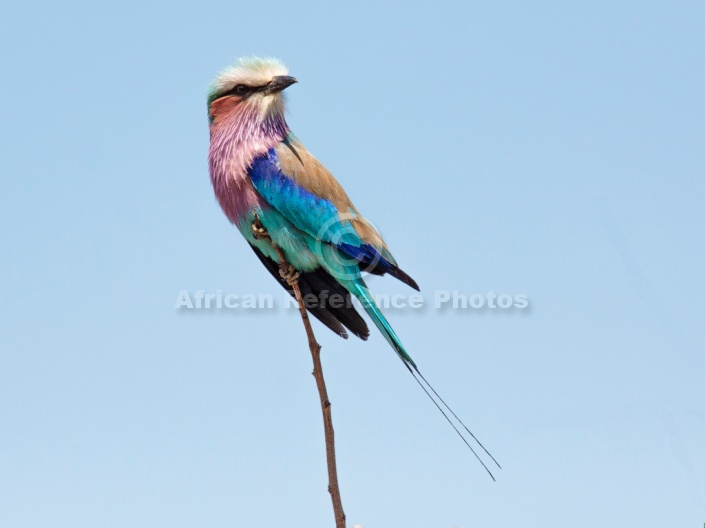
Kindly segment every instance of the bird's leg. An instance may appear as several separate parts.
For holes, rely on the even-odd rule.
[[[254,219],[252,225],[252,230],[254,238],[258,240],[271,239],[270,235],[264,227],[261,221],[257,212],[253,212]]]
[[[285,280],[289,286],[293,286],[293,284],[298,282],[300,274],[297,270],[286,261],[282,250],[277,246],[272,243],[272,244],[280,259],[280,269],[279,271],[281,278]],[[254,238],[258,240],[263,240],[267,239],[271,241],[271,237],[262,223],[257,212],[253,212],[254,219],[252,225],[252,230]]]

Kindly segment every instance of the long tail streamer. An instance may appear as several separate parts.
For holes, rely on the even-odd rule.
[[[419,385],[478,460],[488,473],[492,479],[496,481],[495,477],[461,430],[464,429],[470,436],[500,469],[502,468],[496,460],[450,407],[421,373],[413,360],[406,351],[403,345],[375,303],[370,292],[363,284],[354,283],[354,292],[365,310],[397,354]],[[444,408],[449,412],[452,417],[456,420],[460,427],[453,421]]]
[[[469,429],[420,372],[415,365],[413,367],[405,363],[405,365],[416,381],[429,398],[477,459],[493,480],[496,481],[495,477],[485,463],[455,424],[441,406],[445,407],[461,426],[491,459],[498,468],[501,469],[500,465],[492,455]],[[441,404],[438,403],[431,393],[437,397]],[[430,388],[430,393],[426,387]]]

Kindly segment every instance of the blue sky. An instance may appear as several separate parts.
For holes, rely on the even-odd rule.
[[[336,429],[341,491],[349,525],[378,528],[701,526],[705,519],[704,251],[705,7],[699,2],[398,3],[205,2],[199,6],[145,1],[139,7],[123,2],[12,3],[5,6],[0,28],[4,81],[0,87],[1,262],[0,447],[0,525],[30,527],[331,526],[320,413],[304,334],[295,312],[282,308],[285,296],[223,216],[213,197],[207,172],[206,88],[216,73],[240,55],[279,56],[301,82],[289,89],[289,124],[309,149],[335,173],[361,211],[379,227],[403,268],[419,282],[426,302],[422,310],[387,310],[391,322],[422,370],[505,467],[494,484],[433,408],[380,336],[344,341],[317,325]],[[175,310],[180,290],[274,295],[274,310]],[[527,309],[437,310],[432,303],[436,290],[528,296]],[[391,278],[373,278],[369,286],[379,294],[412,293]]]

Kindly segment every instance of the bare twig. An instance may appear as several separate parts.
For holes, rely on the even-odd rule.
[[[320,356],[321,347],[316,340],[298,283],[299,273],[288,263],[282,250],[274,243],[266,230],[261,223],[259,218],[255,213],[255,219],[252,225],[253,232],[258,239],[268,239],[279,256],[280,264],[280,275],[291,287],[298,304],[300,313],[305,329],[313,361],[313,373],[319,394],[320,402],[323,416],[328,474],[329,480],[328,490],[331,496],[335,519],[335,528],[345,528],[345,516],[340,495],[337,474],[334,434],[331,411],[331,404],[328,397]]]

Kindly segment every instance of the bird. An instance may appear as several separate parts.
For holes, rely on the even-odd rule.
[[[368,326],[351,301],[355,297],[371,320],[417,381],[494,480],[493,475],[458,428],[466,430],[498,466],[494,459],[420,373],[417,366],[377,305],[364,280],[364,274],[388,275],[419,291],[419,285],[398,264],[379,232],[356,208],[339,182],[291,131],[285,117],[286,107],[285,90],[298,82],[279,59],[268,57],[243,57],[219,73],[209,88],[207,99],[210,140],[208,166],[215,197],[228,220],[239,230],[263,265],[293,297],[292,279],[297,282],[309,313],[342,338],[348,338],[348,331],[365,341],[370,335]],[[281,274],[281,254],[290,268],[290,275]],[[455,425],[442,407],[447,409],[460,425]]]

